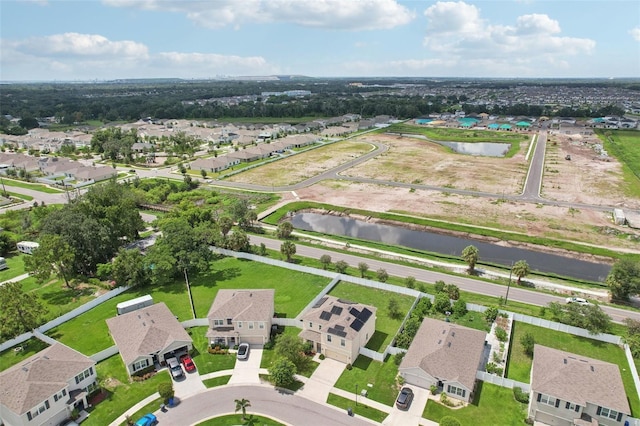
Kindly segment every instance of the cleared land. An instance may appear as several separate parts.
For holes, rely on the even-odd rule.
[[[233,182],[254,183],[260,183],[264,185],[282,186],[294,184],[310,178],[358,157],[370,151],[374,148],[371,144],[361,141],[342,141],[318,148],[252,169],[232,176],[226,179]]]

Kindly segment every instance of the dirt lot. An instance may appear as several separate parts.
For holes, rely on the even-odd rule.
[[[621,187],[623,176],[621,164],[613,157],[602,158],[596,150],[595,146],[602,143],[596,135],[582,135],[578,133],[555,133],[550,135],[548,140],[542,194],[546,198],[555,200],[638,209],[640,208],[640,200],[626,197]],[[570,155],[570,160],[565,159]]]
[[[517,194],[521,193],[527,169],[525,156],[531,140],[520,142],[520,152],[511,158],[504,158],[464,155],[451,152],[441,145],[420,139],[379,134],[363,136],[357,140],[364,141],[374,139],[389,146],[389,152],[348,170],[344,173],[350,176],[370,178],[400,182],[421,184],[501,194]]]

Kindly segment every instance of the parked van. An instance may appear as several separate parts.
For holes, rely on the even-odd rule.
[[[0,270],[8,269],[9,266],[7,265],[6,260],[4,257],[0,257]]]
[[[22,241],[17,243],[17,248],[19,252],[26,254],[32,254],[34,249],[35,250],[39,247],[39,243],[30,241]]]

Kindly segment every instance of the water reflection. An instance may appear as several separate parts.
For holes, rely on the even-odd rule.
[[[481,260],[507,266],[518,260],[526,260],[533,270],[593,281],[603,282],[610,270],[610,265],[580,260],[557,255],[518,248],[505,247],[490,243],[464,238],[408,229],[398,226],[375,224],[350,218],[314,213],[297,213],[292,218],[292,223],[295,228],[329,234],[347,236],[360,239],[383,242],[388,244],[401,246],[451,255],[459,256],[465,247],[472,244],[478,248]]]
[[[458,153],[472,155],[480,156],[503,157],[506,155],[510,148],[510,143],[504,143],[478,142],[475,143],[461,142],[445,142],[443,141],[438,143],[449,147]]]

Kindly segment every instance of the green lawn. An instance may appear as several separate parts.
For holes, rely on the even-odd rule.
[[[191,278],[192,290],[197,316],[201,318],[205,318],[219,288],[233,289],[275,288],[275,309],[280,315],[291,318],[296,316],[328,282],[326,278],[292,271],[260,263],[227,257],[212,261],[210,271],[197,277]],[[105,320],[116,315],[116,305],[121,302],[145,295],[150,294],[155,302],[164,302],[180,321],[191,319],[192,316],[184,282],[178,279],[174,284],[152,287],[134,288],[51,330],[47,334],[53,337],[86,355],[91,355],[107,348],[114,344],[109,334]]]
[[[147,404],[139,410],[129,416],[132,421],[136,421],[141,418],[148,413],[152,413],[158,410],[163,402],[162,398],[158,398]],[[128,426],[127,421],[120,423],[120,426]]]
[[[623,349],[615,345],[577,336],[524,323],[515,321],[512,336],[506,373],[506,377],[522,382],[529,383],[532,360],[524,352],[520,343],[521,336],[528,332],[533,335],[536,343],[552,348],[612,363],[619,366],[632,415],[636,416],[640,411],[640,404],[632,377]]]
[[[367,389],[369,398],[386,405],[393,406],[399,388],[396,381],[396,377],[398,373],[398,367],[394,362],[392,357],[388,357],[385,362],[374,361],[367,357],[360,355],[353,364],[352,370],[345,370],[336,383],[335,387],[346,391],[355,393],[357,384],[359,391],[362,389]],[[368,384],[374,385],[369,388]]]
[[[31,201],[35,198],[31,196],[19,193],[10,191],[6,191],[6,195],[7,194],[10,196],[22,199],[27,201]]]
[[[365,287],[358,285],[345,282],[340,282],[331,290],[330,295],[377,307],[375,333],[366,345],[367,348],[378,351],[383,351],[386,346],[391,343],[392,339],[396,335],[404,317],[411,307],[414,301],[413,297],[398,294],[383,290]],[[393,299],[397,300],[401,316],[397,318],[393,318],[389,315],[388,308],[389,299]]]
[[[109,393],[109,396],[103,401],[96,405],[90,410],[90,415],[83,424],[86,426],[102,426],[110,423],[138,402],[155,393],[160,383],[171,381],[167,371],[162,371],[146,381],[130,383],[125,367],[119,355],[115,355],[97,364],[96,370],[100,381]]]
[[[45,185],[39,184],[34,184],[8,178],[3,178],[5,186],[10,187],[17,187],[47,193],[55,194],[63,192],[63,191],[59,189],[55,189]]]
[[[601,130],[597,129],[596,133],[604,143],[604,147],[608,152],[616,157],[623,164],[623,173],[625,184],[624,188],[625,194],[634,197],[640,197],[640,132],[633,130]]]
[[[345,398],[332,393],[330,393],[327,399],[327,403],[343,409],[351,408],[353,413],[370,419],[380,424],[388,415],[387,413],[365,405],[360,403],[356,406],[354,401]]]
[[[212,387],[222,386],[227,384],[231,377],[231,375],[224,375],[226,376],[222,376],[209,379],[203,380],[203,384],[208,388],[214,388]]]
[[[530,139],[531,135],[527,134],[512,133],[473,129],[471,130],[446,128],[432,127],[425,127],[404,123],[398,123],[384,129],[385,132],[397,132],[423,135],[433,140],[444,141],[473,142],[517,142]]]
[[[200,374],[205,374],[218,371],[234,369],[236,358],[235,354],[211,354],[207,351],[209,344],[206,334],[208,327],[194,327],[188,330],[193,340],[193,345],[194,349],[192,353],[193,359]]]
[[[233,414],[235,415],[230,415],[213,418],[197,424],[197,426],[235,426],[245,424],[242,420],[241,414]],[[261,416],[251,414],[250,411],[247,411],[247,417],[252,416],[257,420],[256,426],[284,426],[283,424],[269,418]]]
[[[25,273],[24,261],[23,260],[24,254],[13,253],[8,255],[5,257],[8,268],[4,270],[0,271],[0,282],[8,281],[16,277]]]
[[[6,350],[0,354],[0,372],[12,366],[33,355],[49,346],[48,344],[36,338],[32,338],[15,347]],[[17,351],[15,349],[19,347],[23,348]]]
[[[461,425],[487,426],[504,425],[508,425],[512,426],[525,424],[526,413],[527,405],[515,401],[512,390],[487,383],[479,381],[477,383],[474,402],[466,407],[458,409],[452,409],[429,399],[422,416],[433,421],[439,422],[442,417],[446,416],[450,416],[459,420]]]
[[[49,320],[56,318],[94,299],[96,293],[99,289],[93,286],[68,288],[62,280],[55,279],[45,283],[39,284],[35,278],[31,277],[21,281],[23,290],[34,294],[41,300],[48,311],[46,317]]]

